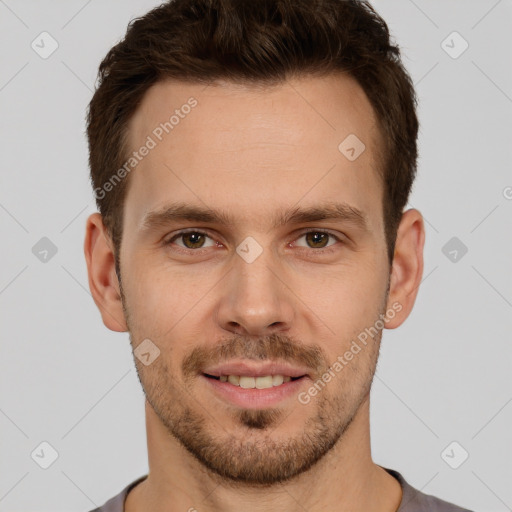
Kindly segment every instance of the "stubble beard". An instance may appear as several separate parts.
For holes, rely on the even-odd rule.
[[[194,396],[194,385],[188,386],[176,380],[162,356],[146,368],[135,359],[138,377],[148,402],[166,429],[199,463],[220,479],[251,486],[262,486],[284,482],[310,469],[338,443],[351,424],[370,391],[376,365],[380,343],[375,338],[373,346],[368,346],[365,364],[358,366],[347,366],[321,391],[309,403],[304,405],[297,401],[293,408],[306,408],[313,412],[305,422],[301,433],[291,436],[278,427],[285,426],[291,412],[280,408],[273,408],[256,410],[226,407],[226,420],[221,426],[205,408],[215,401],[199,404],[200,397]]]
[[[233,408],[226,408],[226,416],[230,417],[228,430],[215,421],[193,395],[193,378],[180,382],[175,378],[164,357],[158,358],[147,368],[134,357],[138,377],[148,402],[171,436],[175,439],[216,479],[246,486],[266,486],[287,481],[307,471],[321,459],[340,441],[369,395],[378,359],[382,331],[363,350],[364,361],[357,364],[350,364],[307,405],[297,403],[296,407],[308,407],[315,412],[305,421],[303,431],[291,438],[279,432],[273,435],[281,424],[286,424],[288,415],[283,409],[275,408],[256,410]],[[264,346],[279,351],[281,335],[273,336],[271,340],[266,336],[257,350]],[[121,287],[121,295],[126,320],[129,325],[129,313]],[[131,346],[135,348],[133,337],[134,330],[129,328]],[[282,352],[290,352],[289,342]]]

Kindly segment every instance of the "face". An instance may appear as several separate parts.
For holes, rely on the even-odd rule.
[[[319,78],[305,78],[267,89],[249,88],[224,82],[211,86],[161,81],[149,90],[129,126],[131,148],[154,145],[131,172],[123,219],[124,230],[120,256],[123,307],[133,349],[149,338],[150,354],[160,353],[148,366],[134,358],[144,392],[159,421],[198,460],[215,474],[235,481],[256,484],[284,481],[310,468],[340,440],[367,398],[377,361],[381,331],[361,343],[361,332],[380,324],[388,308],[389,271],[382,214],[382,184],[378,174],[379,135],[373,110],[361,88],[351,78],[342,75]],[[357,159],[337,147],[352,133],[366,146]],[[267,386],[278,375],[270,389],[251,389],[253,385]],[[175,112],[171,127],[161,128]]]

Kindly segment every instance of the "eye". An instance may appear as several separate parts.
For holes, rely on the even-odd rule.
[[[179,251],[191,251],[209,248],[210,247],[220,247],[223,245],[211,238],[206,232],[195,230],[178,232],[163,243],[166,245],[176,245],[175,249]],[[328,252],[334,250],[329,248],[338,242],[342,243],[342,239],[334,234],[327,231],[317,230],[311,229],[301,234],[292,245],[304,248],[315,249],[326,249],[321,252]],[[298,242],[304,238],[304,243]]]
[[[185,232],[181,232],[175,235],[164,243],[168,245],[172,244],[175,240],[181,240],[182,244],[177,243],[176,245],[181,248],[194,250],[195,249],[200,249],[217,245],[206,233],[199,231],[189,231]],[[207,240],[211,241],[210,245],[206,245]]]
[[[297,240],[305,238],[306,245],[301,245],[296,242],[296,245],[309,248],[316,249],[322,249],[334,245],[336,241],[341,242],[340,238],[333,234],[329,232],[325,231],[313,230],[309,230],[301,235]],[[329,238],[333,239],[333,243],[329,244]]]

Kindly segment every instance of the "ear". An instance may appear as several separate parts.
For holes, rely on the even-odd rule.
[[[104,325],[112,331],[121,332],[128,331],[121,300],[119,284],[115,269],[115,264],[113,244],[103,223],[101,215],[93,212],[88,218],[86,224],[86,232],[84,244],[84,253],[87,264],[89,287],[96,305],[100,311]]]
[[[423,251],[425,236],[423,217],[417,209],[408,209],[402,216],[398,229],[390,280],[390,287],[386,310],[392,310],[396,312],[393,318],[389,317],[385,324],[386,328],[393,329],[401,325],[409,315],[415,302],[423,272]]]

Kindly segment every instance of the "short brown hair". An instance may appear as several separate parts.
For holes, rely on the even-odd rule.
[[[339,71],[345,72],[355,78],[364,91],[376,113],[383,143],[381,167],[378,171],[384,187],[382,207],[389,260],[392,264],[398,226],[416,174],[418,121],[416,114],[417,100],[412,82],[401,62],[399,48],[391,42],[387,25],[366,0],[171,0],[130,22],[125,37],[109,51],[99,67],[98,85],[89,106],[87,121],[91,181],[95,191],[102,190],[109,179],[124,163],[129,152],[127,145],[127,126],[147,90],[159,80],[173,78],[208,84],[219,78],[237,83],[270,85],[282,83],[291,76],[322,75]],[[115,248],[116,266],[119,275],[119,256],[122,234],[123,205],[128,183],[128,176],[100,198],[95,192],[97,205]]]

